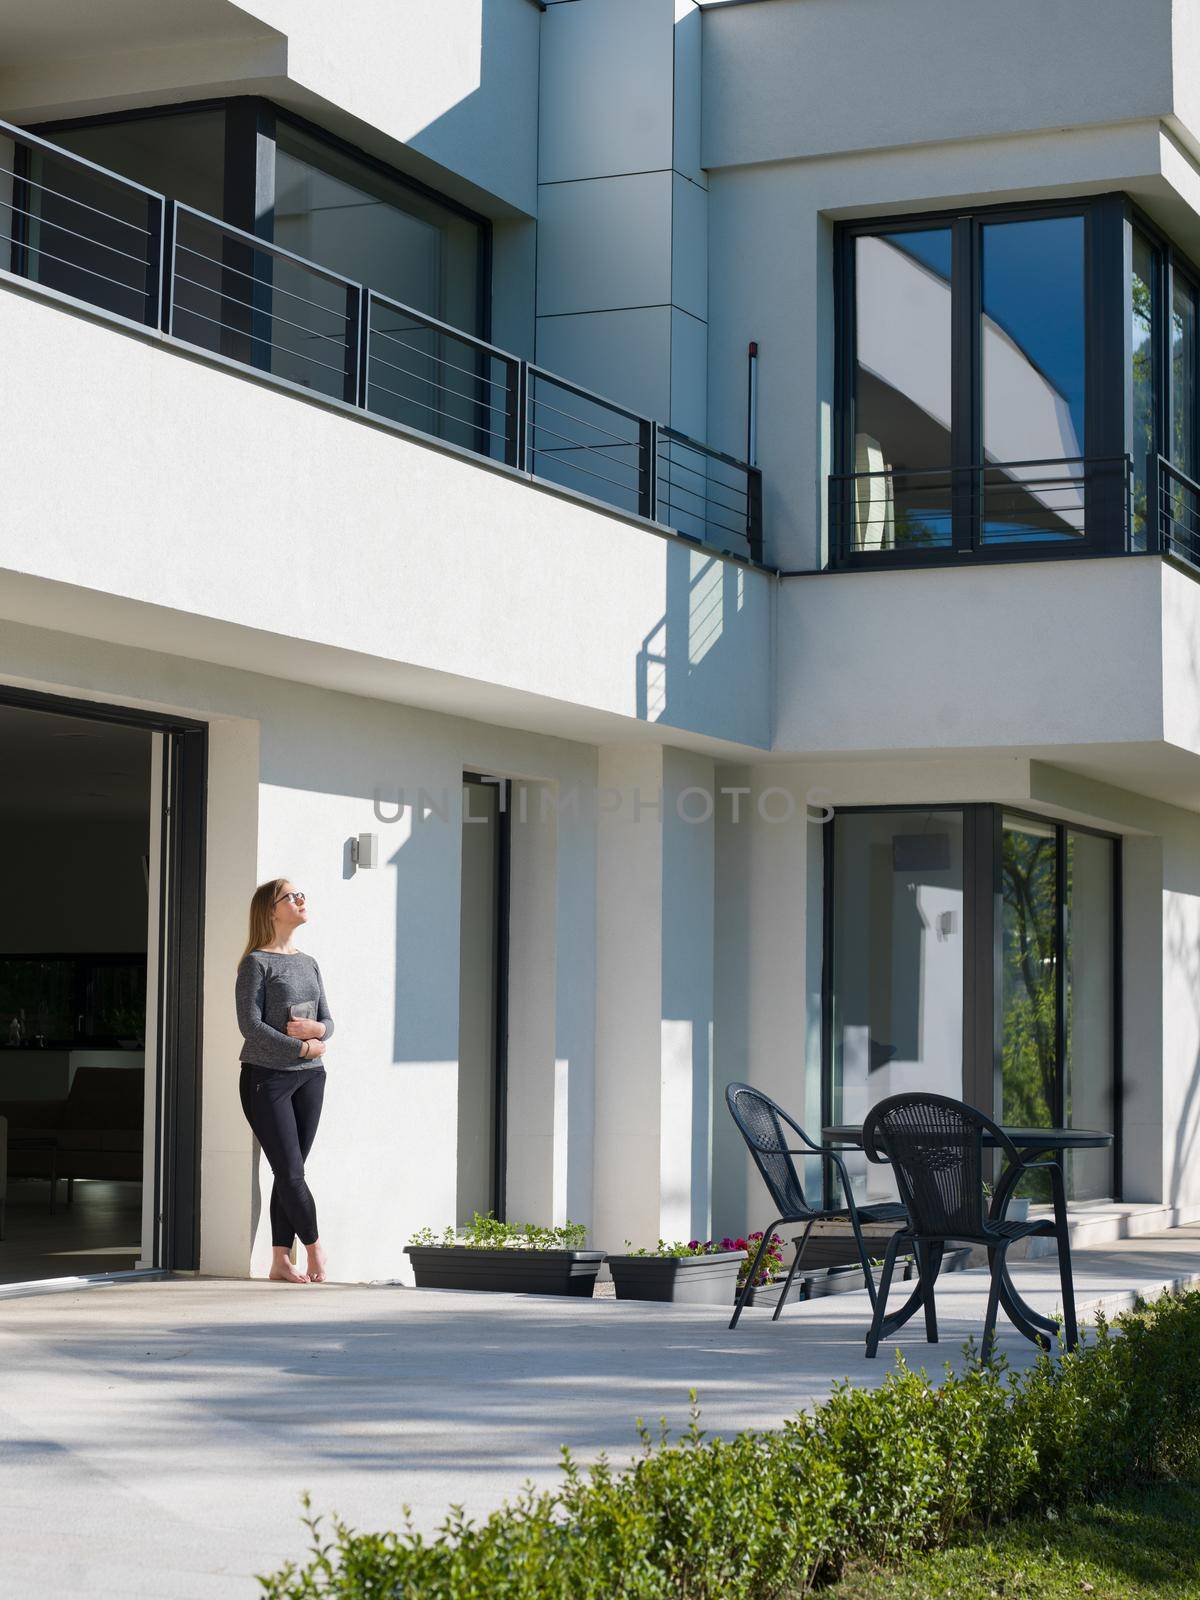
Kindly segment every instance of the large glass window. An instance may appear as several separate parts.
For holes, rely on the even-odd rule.
[[[844,464],[834,505],[836,556],[860,562],[944,552],[962,555],[989,548],[1081,544],[1088,530],[1087,492],[1089,328],[1086,315],[1087,218],[1079,211],[966,216],[913,228],[850,229],[848,266],[853,279],[852,349],[843,345],[844,379],[851,403],[841,445]]]
[[[276,134],[274,241],[288,249],[413,308],[472,333],[480,334],[480,224],[281,119]]]
[[[949,467],[952,393],[951,230],[944,228],[860,236],[855,243],[855,316],[856,334],[854,472],[854,545],[859,551],[952,545]]]
[[[891,1094],[920,1089],[962,1097],[963,995],[963,821],[960,811],[930,811],[840,813],[834,823],[831,1016],[831,1113],[833,1122],[860,1122],[871,1104]],[[892,1193],[889,1173],[858,1156],[852,1170],[873,1197]]]
[[[220,218],[224,213],[225,112],[222,107],[93,123],[77,123],[54,127],[47,137],[66,149],[164,195]]]
[[[0,264],[47,287],[138,322],[156,320],[158,287],[156,254],[157,204],[141,194],[46,149],[22,148],[0,155],[0,169],[5,169],[0,200],[0,236],[9,234]],[[123,177],[201,209],[221,213],[224,166],[224,111],[217,109],[52,128],[49,135],[55,144]]]
[[[985,542],[1021,542],[1076,538],[1084,532],[1085,377],[1084,220],[1080,215],[984,224],[981,231],[982,299],[981,352],[982,374],[982,537]]]
[[[830,873],[826,1025],[828,1121],[858,1124],[871,1105],[894,1093],[920,1089],[968,1100],[1010,1127],[1071,1126],[1116,1131],[1116,916],[1117,844],[1112,838],[984,805],[959,810],[845,811],[835,816],[826,863]],[[1076,1200],[1111,1197],[1115,1187],[1114,1152],[1110,1149],[1073,1153],[1067,1161],[1068,1194]],[[850,1168],[858,1190],[875,1198],[891,1192],[888,1172],[859,1156]],[[1049,1197],[1048,1182],[1033,1178],[1023,1191],[1039,1201]]]

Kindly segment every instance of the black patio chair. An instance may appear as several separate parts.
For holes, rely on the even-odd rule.
[[[984,1365],[990,1360],[999,1304],[1006,1295],[1004,1280],[1006,1252],[1015,1241],[1034,1236],[1053,1236],[1057,1241],[1066,1345],[1071,1349],[1078,1342],[1063,1173],[1060,1161],[1025,1161],[1007,1134],[986,1114],[960,1101],[934,1094],[913,1092],[890,1097],[873,1106],[863,1124],[862,1145],[870,1161],[891,1163],[909,1222],[888,1244],[865,1355],[875,1357],[885,1320],[887,1299],[897,1251],[907,1244],[914,1247],[924,1298],[927,1339],[938,1342],[934,1290],[943,1246],[950,1240],[987,1247],[992,1274],[980,1355]],[[1003,1213],[1022,1173],[1034,1170],[1050,1174],[1055,1216],[1022,1222],[1006,1221]],[[999,1215],[990,1216],[985,1193],[984,1134],[1009,1161],[997,1192]],[[1015,1324],[1048,1348],[1047,1333]]]
[[[772,1319],[777,1321],[801,1261],[813,1226],[820,1221],[850,1221],[868,1293],[874,1307],[877,1292],[860,1223],[905,1223],[908,1215],[902,1205],[882,1204],[859,1207],[855,1204],[847,1170],[839,1152],[815,1143],[792,1117],[767,1096],[747,1084],[733,1083],[725,1089],[728,1108],[753,1158],[779,1216],[766,1229],[734,1311],[729,1328],[736,1328],[776,1226],[804,1223],[803,1235],[794,1241],[796,1252]],[[835,1168],[847,1200],[845,1207],[814,1206],[808,1202],[793,1157],[815,1155]],[[800,1142],[797,1148],[787,1129]]]

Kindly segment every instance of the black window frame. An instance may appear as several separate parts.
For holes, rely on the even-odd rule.
[[[478,228],[476,327],[461,330],[485,342],[491,341],[492,279],[492,221],[488,217],[308,119],[260,95],[209,98],[50,120],[29,126],[31,132],[49,140],[60,131],[160,118],[170,115],[222,110],[226,117],[222,221],[272,242],[275,201],[275,147],[277,126],[284,122],[341,155],[356,161],[413,194],[450,210]]]
[[[1133,207],[1120,192],[1011,205],[990,205],[856,219],[837,223],[834,238],[835,306],[835,350],[833,468],[830,480],[828,567],[838,570],[873,570],[1085,557],[1126,552],[1128,431],[1125,398],[1129,283],[1126,269]],[[1029,221],[1055,217],[1083,217],[1084,229],[1085,430],[1085,533],[1076,541],[985,543],[979,538],[979,484],[982,418],[981,300],[981,229],[989,223]],[[865,236],[940,228],[950,229],[952,250],[951,458],[945,467],[952,484],[952,548],[857,551],[847,548],[839,530],[849,530],[855,430],[854,415],[856,351],[855,242]]]
[[[1024,818],[1056,829],[1055,947],[1058,1002],[1056,1009],[1056,1126],[1063,1126],[1067,1059],[1066,1014],[1063,992],[1066,978],[1065,855],[1067,833],[1086,834],[1109,841],[1113,848],[1112,1092],[1113,1132],[1113,1202],[1123,1199],[1123,848],[1120,834],[1004,802],[931,801],[926,803],[837,806],[825,829],[823,844],[820,1093],[822,1127],[833,1122],[833,1015],[836,828],[838,817],[861,814],[955,812],[963,818],[963,994],[962,1093],[965,1100],[1000,1121],[1003,1035],[1002,996],[1003,918],[1001,909],[1003,824],[1006,817]],[[827,1186],[827,1204],[835,1203]]]
[[[1174,390],[1172,382],[1172,326],[1175,276],[1187,280],[1196,298],[1197,319],[1194,336],[1193,361],[1198,386],[1193,401],[1192,454],[1193,480],[1200,479],[1200,267],[1139,207],[1130,200],[1127,212],[1128,241],[1125,268],[1126,280],[1132,279],[1132,238],[1135,230],[1145,236],[1153,252],[1152,311],[1152,355],[1153,435],[1147,472],[1148,494],[1148,547],[1152,552],[1164,548],[1161,535],[1157,457],[1161,457],[1182,473],[1174,452]],[[1134,450],[1132,409],[1128,406],[1126,446],[1132,457]],[[1130,368],[1132,352],[1126,347],[1126,371]],[[1128,303],[1125,310],[1127,330],[1131,319]]]

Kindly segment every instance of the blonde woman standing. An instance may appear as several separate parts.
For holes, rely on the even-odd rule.
[[[315,1203],[305,1177],[305,1162],[314,1141],[322,1107],[326,1074],[322,1060],[333,1026],[319,969],[312,957],[294,948],[293,935],[308,919],[306,896],[284,878],[259,885],[251,899],[248,943],[238,968],[235,992],[238,1024],[242,1035],[240,1095],[244,1113],[270,1165],[274,1179],[270,1208],[273,1254],[270,1279],[298,1283],[325,1281],[326,1259],[319,1239]],[[306,1270],[302,1273],[289,1259],[297,1235],[307,1250]]]

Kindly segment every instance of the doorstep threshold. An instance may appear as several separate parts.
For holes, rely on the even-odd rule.
[[[123,1283],[167,1280],[174,1275],[166,1268],[145,1268],[102,1273],[62,1276],[0,1284],[0,1299],[69,1292]]]

